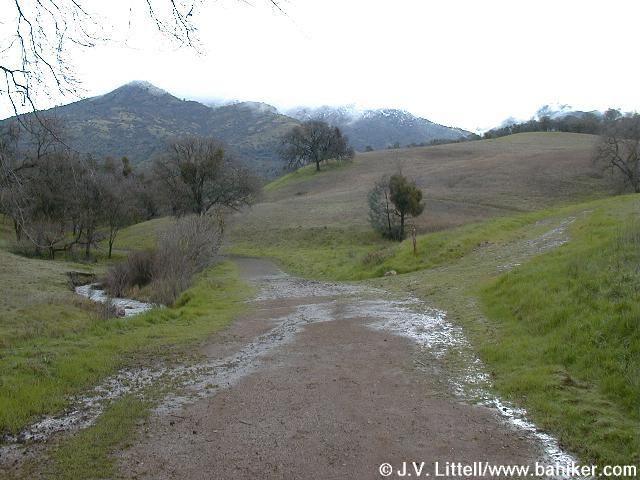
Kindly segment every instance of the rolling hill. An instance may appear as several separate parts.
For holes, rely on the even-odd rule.
[[[614,193],[617,187],[614,179],[594,166],[591,159],[596,135],[557,133],[524,133],[495,139],[416,148],[385,150],[357,154],[353,163],[316,174],[294,173],[278,181],[268,194],[266,202],[255,207],[249,214],[252,220],[247,224],[257,226],[265,222],[286,228],[323,226],[330,225],[351,230],[368,230],[367,209],[367,192],[381,175],[394,173],[401,169],[404,174],[414,179],[425,194],[426,206],[424,214],[417,219],[417,228],[423,232],[441,230],[502,215],[535,210],[557,204],[581,200]]]

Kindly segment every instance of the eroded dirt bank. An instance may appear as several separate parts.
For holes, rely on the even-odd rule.
[[[473,368],[460,367],[460,358],[470,360],[457,330],[443,320],[439,312],[425,310],[423,305],[389,298],[385,292],[353,286],[308,281],[286,276],[265,260],[238,259],[246,278],[260,288],[251,312],[213,340],[204,352],[209,360],[195,370],[179,392],[165,401],[142,429],[140,443],[120,455],[122,476],[138,478],[234,479],[251,478],[295,479],[320,478],[381,478],[377,467],[383,462],[424,461],[489,462],[497,464],[529,463],[549,453],[534,435],[507,422],[495,409],[474,404],[482,375]]]

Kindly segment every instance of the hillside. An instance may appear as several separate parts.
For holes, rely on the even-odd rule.
[[[194,135],[211,136],[223,141],[251,168],[259,174],[268,178],[274,178],[282,173],[283,167],[278,151],[281,138],[290,129],[301,121],[318,117],[344,129],[355,149],[363,151],[368,146],[379,150],[395,144],[405,145],[428,142],[435,139],[459,139],[471,134],[463,130],[442,126],[400,110],[390,109],[365,111],[355,114],[342,108],[326,107],[320,110],[298,109],[291,112],[296,118],[282,114],[273,106],[258,102],[239,102],[207,105],[194,101],[182,100],[147,82],[134,81],[103,95],[85,99],[45,111],[46,115],[58,117],[64,121],[69,144],[78,151],[98,157],[110,156],[118,158],[126,155],[134,165],[146,163],[164,149],[167,139],[182,135]]]
[[[339,127],[345,132],[354,148],[359,151],[364,151],[368,146],[375,150],[384,149],[395,145],[406,146],[412,144],[423,144],[435,140],[455,140],[472,136],[471,132],[456,128],[444,126],[416,116],[404,110],[392,109],[384,109],[360,111],[347,107],[331,107],[326,106],[317,108],[298,107],[286,112],[290,116],[299,120],[320,119]]]
[[[351,165],[331,165],[318,175],[308,168],[270,183],[265,200],[235,222],[230,251],[239,255],[272,257],[289,270],[307,277],[332,280],[366,280],[366,285],[419,299],[439,311],[463,330],[489,372],[494,390],[512,405],[524,408],[538,430],[552,435],[584,464],[636,463],[640,457],[637,371],[640,334],[636,319],[638,311],[638,195],[609,196],[620,192],[615,178],[597,171],[591,161],[595,136],[563,133],[515,134],[497,139],[431,147],[358,154]],[[380,175],[396,171],[399,166],[422,187],[426,198],[426,212],[416,221],[420,231],[415,255],[410,239],[400,243],[380,239],[367,224],[366,192]],[[459,357],[451,357],[451,364],[458,365]]]
[[[259,225],[264,222],[284,228],[303,226],[332,226],[354,230],[367,230],[367,192],[381,175],[394,173],[401,169],[404,174],[415,179],[424,192],[426,201],[425,213],[417,220],[418,230],[423,232],[440,230],[501,215],[532,210],[616,192],[615,180],[607,173],[603,173],[593,165],[591,159],[595,136],[563,133],[516,134],[498,139],[417,148],[386,150],[358,154],[352,164],[318,174],[294,173],[276,182],[276,188],[268,193],[266,202],[255,207],[249,214],[249,225]]]
[[[87,152],[99,157],[109,155],[115,157],[127,156],[135,164],[143,163],[162,150],[167,139],[174,136],[187,134],[213,136],[225,142],[256,171],[267,176],[272,176],[281,171],[277,150],[280,137],[297,122],[289,117],[280,114],[272,107],[262,104],[243,102],[212,109],[198,102],[182,100],[146,82],[132,82],[104,95],[86,99],[46,111],[50,115],[63,119],[67,126],[70,145],[82,152]]]

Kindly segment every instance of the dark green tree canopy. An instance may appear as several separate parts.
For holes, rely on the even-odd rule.
[[[401,241],[405,236],[405,221],[407,216],[417,217],[424,211],[423,195],[421,190],[411,181],[399,173],[390,177],[383,176],[369,193],[369,219],[373,228],[385,237]]]
[[[391,199],[399,213],[403,214],[407,214],[415,217],[421,214],[424,208],[422,201],[422,191],[416,186],[414,182],[399,174],[395,174],[390,179],[389,184]]]

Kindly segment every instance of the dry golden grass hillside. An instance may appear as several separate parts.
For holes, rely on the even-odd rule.
[[[518,211],[530,211],[558,204],[594,198],[619,192],[619,180],[592,163],[592,153],[597,136],[567,133],[526,133],[496,139],[418,148],[387,150],[358,154],[351,164],[340,166],[330,165],[318,174],[308,167],[277,180],[267,187],[264,201],[250,211],[244,225],[284,228],[298,227],[352,227],[359,230],[367,225],[367,192],[381,175],[394,173],[401,169],[404,174],[415,179],[425,193],[426,211],[416,222],[420,232],[439,230]]]

